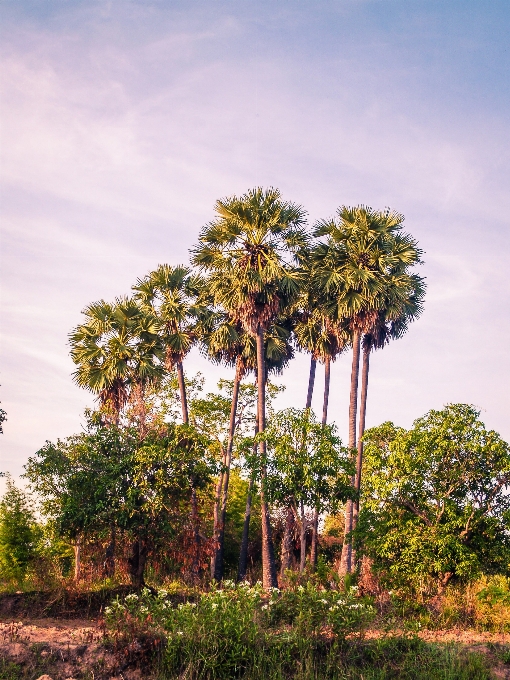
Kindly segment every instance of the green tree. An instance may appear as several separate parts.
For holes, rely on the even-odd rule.
[[[187,267],[181,265],[174,267],[165,264],[160,266],[142,279],[139,279],[133,288],[136,298],[149,317],[157,319],[159,331],[165,350],[165,366],[168,371],[176,369],[180,394],[183,423],[188,423],[189,417],[183,367],[183,361],[200,335],[202,326],[207,324],[209,313],[208,306],[200,302],[200,296],[204,291],[204,281]]]
[[[383,295],[380,296],[380,307],[377,315],[368,331],[363,335],[362,346],[363,355],[361,377],[361,386],[355,482],[355,487],[357,495],[353,508],[352,528],[355,529],[359,512],[363,457],[363,438],[365,429],[370,355],[374,349],[381,349],[392,340],[400,339],[407,331],[409,324],[420,316],[423,310],[423,302],[425,294],[425,284],[423,278],[417,275],[409,273],[410,267],[420,262],[420,251],[416,248],[414,261],[408,257],[402,262],[398,261],[385,278]],[[401,246],[401,237],[396,237],[394,247],[394,251]],[[408,248],[408,238],[404,239],[403,247]]]
[[[232,321],[241,323],[244,329],[256,338],[257,357],[258,413],[258,429],[261,434],[265,428],[265,376],[266,372],[264,346],[265,334],[271,324],[298,295],[301,278],[300,272],[290,264],[294,254],[306,243],[307,238],[304,230],[305,212],[300,206],[283,201],[278,190],[256,188],[239,197],[235,196],[217,201],[215,208],[216,218],[201,231],[198,245],[193,252],[193,263],[208,273],[210,287],[216,305],[226,311]],[[261,437],[260,448],[262,482],[261,491],[263,542],[263,583],[266,588],[277,585],[277,580],[269,511],[265,495],[265,442]]]
[[[159,380],[162,374],[163,349],[158,333],[158,323],[155,317],[144,312],[135,300],[127,298],[117,298],[114,304],[107,303],[103,300],[89,305],[83,312],[86,318],[85,322],[81,324],[70,333],[71,356],[77,368],[73,375],[75,382],[98,396],[100,403],[108,417],[113,423],[118,424],[121,412],[130,399],[136,407],[140,428],[144,434],[146,416],[144,398],[144,393],[147,385]]]
[[[300,526],[300,541],[301,549],[300,572],[304,572],[306,557],[306,533],[307,527],[306,508],[316,509],[320,512],[332,512],[352,494],[352,486],[349,481],[353,471],[348,451],[342,446],[334,425],[325,425],[317,422],[313,413],[308,409],[301,410],[290,408],[277,413],[272,417],[264,434],[268,445],[268,489],[270,499],[285,506],[291,506]],[[288,551],[288,546],[283,545],[282,552]],[[286,562],[284,554],[281,561]]]
[[[327,303],[327,298],[321,290],[314,286],[313,269],[311,269],[308,278],[308,282],[301,297],[301,307],[298,311],[294,331],[298,347],[310,353],[311,359],[307,396],[305,408],[311,408],[315,380],[316,362],[319,361],[324,364],[324,384],[322,418],[322,424],[327,425],[330,388],[331,370],[331,364],[347,347],[350,340],[350,336],[345,323],[340,323],[326,313],[324,307]],[[319,511],[317,507],[314,511],[312,531],[311,564],[314,569],[317,559],[318,529]],[[288,507],[284,538],[284,543],[289,544],[294,515],[292,507]],[[282,573],[287,567],[286,562],[282,560]]]
[[[26,493],[16,487],[9,475],[6,476],[6,491],[0,502],[0,579],[21,585],[25,579],[28,571],[38,557],[40,549],[39,543],[41,536],[41,530],[37,523],[30,499]]]
[[[417,420],[409,432],[388,422],[365,432],[365,465],[362,507],[354,537],[364,553],[372,557],[374,569],[393,587],[422,588],[433,582],[442,590],[451,579],[469,580],[481,573],[507,572],[510,546],[505,518],[510,508],[510,447],[496,432],[486,429],[475,407],[464,404],[450,404],[441,411],[431,411]]]
[[[203,336],[203,343],[208,357],[219,363],[224,363],[229,366],[235,366],[235,370],[230,407],[227,444],[223,451],[223,463],[216,490],[214,513],[214,550],[211,562],[211,576],[219,582],[223,577],[223,564],[224,536],[230,471],[235,433],[239,423],[238,408],[241,381],[248,372],[257,371],[256,339],[244,329],[240,322],[232,323],[224,312],[215,313],[216,323],[212,324],[212,330]],[[264,341],[266,376],[272,373],[280,373],[293,356],[293,349],[290,341],[291,331],[289,319],[279,319],[266,330]],[[246,400],[240,405],[241,414],[245,414],[247,405]],[[245,386],[244,391],[247,397],[249,388]]]
[[[166,549],[170,538],[185,530],[185,518],[189,516],[189,550],[192,575],[194,579],[199,571],[202,546],[197,537],[198,520],[189,509],[190,489],[199,490],[208,484],[213,470],[213,462],[210,441],[189,425],[168,424],[165,431],[150,432],[141,442],[136,428],[122,428],[111,424],[106,427],[91,421],[88,432],[55,443],[48,442],[27,462],[25,476],[41,498],[43,512],[55,525],[59,534],[77,545],[99,534],[117,529],[131,537],[130,571],[133,582],[138,586],[143,585],[146,562],[151,552]]]

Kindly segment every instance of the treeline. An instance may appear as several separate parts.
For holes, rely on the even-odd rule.
[[[506,498],[508,447],[496,434],[485,430],[472,406],[454,405],[425,416],[408,433],[388,423],[365,434],[370,354],[403,335],[422,310],[426,284],[415,270],[423,255],[415,239],[404,231],[404,217],[392,211],[341,207],[333,219],[320,221],[309,229],[303,207],[284,200],[277,189],[257,189],[216,202],[214,217],[201,231],[188,266],[161,265],[133,285],[132,296],[92,304],[84,310],[84,321],[69,335],[76,383],[98,395],[99,410],[88,415],[87,432],[62,442],[48,443],[28,463],[26,473],[58,535],[74,542],[76,574],[84,546],[101,539],[106,546],[103,562],[104,575],[112,575],[121,546],[129,545],[126,557],[133,582],[142,585],[148,558],[166,572],[178,568],[195,583],[208,573],[219,582],[227,571],[241,578],[261,560],[263,587],[276,587],[292,569],[316,569],[320,518],[329,515],[340,540],[339,574],[344,576],[356,569],[363,554],[388,578],[400,578],[397,562],[408,575],[420,567],[425,575],[440,583],[477,571],[483,562],[501,570],[507,550],[504,517]],[[344,447],[328,417],[331,362],[348,349],[352,359],[347,441]],[[277,390],[269,380],[288,366],[297,350],[310,356],[308,389],[293,409],[273,414],[270,403]],[[210,360],[231,368],[233,380],[220,382],[219,391],[203,396],[199,379],[186,380],[184,369],[188,352],[196,345]],[[323,414],[317,420],[311,409],[317,364],[324,366]]]

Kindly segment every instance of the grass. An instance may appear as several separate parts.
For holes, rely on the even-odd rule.
[[[204,673],[199,659],[201,655],[197,649],[197,661],[191,662],[177,670],[171,671],[161,666],[157,675],[158,680],[216,680],[222,678],[241,678],[245,680],[430,680],[489,680],[493,678],[487,658],[482,654],[466,652],[458,645],[446,645],[425,643],[418,638],[391,637],[386,639],[347,643],[340,649],[333,646],[328,650],[323,649],[303,657],[290,658],[277,649],[269,650],[257,660],[256,667],[247,668],[234,675],[230,673],[223,675],[218,669],[213,673]]]
[[[459,645],[428,644],[417,638],[395,638],[347,643],[340,649],[332,647],[329,651],[320,650],[315,656],[291,659],[278,656],[276,649],[258,659],[257,666],[235,675],[203,674],[198,663],[190,663],[176,672],[170,672],[157,663],[150,672],[144,665],[144,680],[214,680],[222,678],[241,678],[245,680],[443,680],[488,680],[492,678],[488,661],[483,655],[465,652]],[[0,658],[0,680],[33,680],[45,672],[52,677],[59,677],[58,659],[48,658],[42,664],[35,655],[21,664]],[[102,675],[101,669],[96,667],[93,673],[84,667],[77,677],[104,680],[111,675]]]

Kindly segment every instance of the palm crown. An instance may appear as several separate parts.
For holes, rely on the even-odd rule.
[[[182,266],[172,267],[166,264],[160,266],[137,283],[133,288],[135,295],[141,306],[148,314],[157,319],[158,329],[165,346],[165,361],[167,369],[171,370],[177,363],[182,361],[196,340],[207,317],[207,307],[199,302],[199,297],[203,290],[203,280],[186,267]]]
[[[257,188],[240,197],[235,196],[217,201],[215,208],[218,217],[202,230],[197,248],[193,251],[193,263],[210,273],[210,285],[216,304],[226,310],[232,321],[239,321],[248,332],[255,334],[260,326],[265,331],[288,301],[299,293],[300,273],[292,264],[301,248],[305,247],[307,236],[304,229],[305,212],[300,206],[282,201],[278,190]]]
[[[87,320],[70,333],[71,355],[77,368],[73,375],[75,381],[81,386],[97,394],[103,406],[109,406],[116,418],[128,400],[130,391],[134,386],[146,384],[159,378],[162,372],[163,349],[158,333],[158,327],[156,317],[145,313],[134,299],[118,297],[113,305],[102,300],[88,306],[83,312]]]
[[[420,261],[421,252],[413,238],[401,232],[404,218],[401,214],[387,210],[378,211],[363,206],[354,208],[342,208],[338,210],[337,218],[319,223],[315,230],[316,236],[326,236],[328,240],[318,246],[312,254],[315,265],[313,275],[315,287],[325,295],[323,306],[327,313],[338,320],[348,319],[351,329],[365,330],[374,323],[379,309],[388,303],[388,284],[397,277],[403,275],[409,266]],[[404,288],[401,281],[399,287]]]

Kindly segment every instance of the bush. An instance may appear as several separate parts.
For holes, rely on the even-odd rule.
[[[449,404],[441,411],[432,411],[416,421],[409,431],[389,423],[365,431],[363,503],[354,537],[359,553],[368,556],[383,585],[420,597],[443,592],[449,582],[466,583],[474,581],[484,573],[507,573],[510,556],[510,539],[505,520],[510,509],[510,447],[495,431],[487,430],[479,418],[479,411],[467,404]]]
[[[245,672],[260,671],[261,663],[293,668],[297,660],[313,664],[316,656],[322,654],[333,645],[341,644],[349,634],[360,635],[374,614],[374,609],[368,601],[357,596],[355,588],[346,593],[322,590],[310,584],[286,591],[273,590],[269,593],[264,592],[260,584],[251,587],[247,582],[236,586],[233,582],[225,582],[224,587],[201,595],[196,602],[189,602],[173,607],[165,590],[154,596],[146,589],[140,595],[130,594],[122,601],[116,600],[105,612],[107,628],[115,639],[123,639],[128,643],[136,636],[166,636],[164,663],[167,672],[178,673],[190,668],[198,675],[208,677],[234,677]]]

